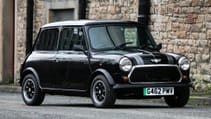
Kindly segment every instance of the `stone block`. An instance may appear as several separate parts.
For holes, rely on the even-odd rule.
[[[161,15],[157,15],[157,17],[155,21],[156,22],[161,22],[159,23],[168,22],[169,21],[169,17],[167,16]]]
[[[205,17],[205,21],[207,22],[211,22],[211,14],[207,14]]]
[[[156,22],[156,20],[158,16],[155,14],[153,14],[149,17],[151,18],[151,22]]]
[[[191,27],[191,31],[194,32],[201,32],[202,30],[202,28],[203,24],[201,23],[197,24],[193,24]]]
[[[177,31],[176,34],[177,38],[186,38],[187,36],[186,31]]]
[[[206,28],[211,29],[211,22],[207,22],[206,24]]]
[[[182,12],[180,13],[184,14],[188,14],[193,13],[194,9],[193,11],[193,7],[182,7]]]
[[[172,4],[168,4],[167,9],[168,9],[168,13],[174,13],[175,11],[175,9],[179,8],[178,6],[177,8],[175,3],[170,3]]]
[[[180,26],[179,23],[175,22],[176,23],[172,23],[172,29],[173,31],[177,31],[178,30]]]
[[[199,50],[195,53],[204,54],[209,54],[210,50],[209,52],[209,48],[200,47],[196,48]]]
[[[162,7],[158,8],[158,14],[163,15],[167,13],[167,7],[165,6],[160,6]]]
[[[159,31],[165,31],[166,29],[166,24],[164,23],[154,23],[154,30]]]
[[[200,6],[198,7],[193,7],[193,11],[192,11],[195,15],[196,13],[199,14],[201,13],[201,7]]]
[[[209,40],[208,43],[208,47],[211,48],[211,40]],[[210,51],[210,53],[211,53],[211,52]]]
[[[196,65],[196,64],[195,62],[194,64],[195,55],[193,53],[189,53],[187,56],[190,61],[194,63],[190,63],[192,64],[191,65],[192,67]]]
[[[200,23],[204,22],[205,18],[205,15],[197,15],[196,18],[196,23]]]
[[[191,33],[190,36],[191,39],[197,39],[195,40],[199,39],[199,33]]]
[[[204,3],[204,5],[208,7],[209,6],[211,6],[211,0],[205,0]]]
[[[208,30],[206,36],[207,34],[207,39],[211,39],[211,30]]]
[[[206,38],[206,33],[200,33],[199,36],[200,41],[201,40],[205,40]]]
[[[182,7],[187,7],[191,6],[192,1],[186,0],[182,1],[180,1],[179,6]]]
[[[197,0],[193,0],[191,4],[192,7],[201,6],[203,5],[202,1]]]
[[[202,58],[202,55],[200,54],[196,54],[195,57],[196,63],[200,63],[202,60],[201,56]]]
[[[203,54],[202,57],[202,62],[206,62],[209,63],[210,59],[210,55],[208,54]]]
[[[208,45],[208,41],[206,40],[199,40],[199,47],[204,47],[205,49]]]
[[[210,73],[209,64],[207,63],[201,63],[199,64],[200,66],[199,65],[200,70],[200,74],[209,74]],[[203,76],[204,80],[210,80],[210,74],[209,77],[206,78],[204,77]]]

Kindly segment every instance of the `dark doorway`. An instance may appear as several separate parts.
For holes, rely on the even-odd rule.
[[[53,9],[51,11],[50,9],[50,14],[49,18],[50,16],[49,21],[51,22],[58,21],[73,20],[74,18],[74,9]]]

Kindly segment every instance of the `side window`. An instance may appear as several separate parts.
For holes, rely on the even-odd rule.
[[[59,50],[71,50],[72,49],[74,40],[73,41],[74,35],[74,29],[72,28],[65,28],[61,33],[61,35],[59,43]]]
[[[46,29],[48,30],[43,30],[40,35],[37,43],[35,47],[35,50],[45,50],[43,51],[55,50],[57,49],[57,45],[58,33],[59,32],[58,29]]]
[[[64,28],[61,34],[61,37],[59,43],[59,50],[74,50],[75,47],[79,47],[85,49],[85,50],[87,49],[85,41],[84,33],[82,29],[83,28],[77,27],[71,27],[69,28]]]

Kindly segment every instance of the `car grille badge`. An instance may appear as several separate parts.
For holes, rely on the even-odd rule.
[[[152,64],[153,63],[157,63],[161,62],[161,59],[158,59],[154,58],[156,59],[151,59]]]

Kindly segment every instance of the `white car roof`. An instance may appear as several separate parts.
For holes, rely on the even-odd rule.
[[[72,21],[66,21],[54,22],[43,25],[42,28],[52,27],[61,26],[81,26],[89,24],[94,24],[109,23],[137,23],[135,22],[129,21],[115,20],[74,20]]]

